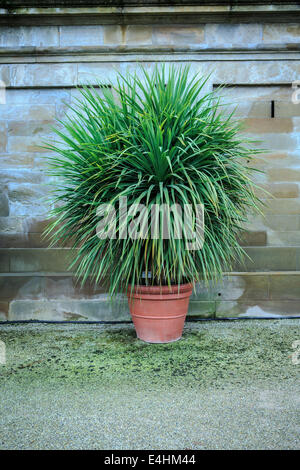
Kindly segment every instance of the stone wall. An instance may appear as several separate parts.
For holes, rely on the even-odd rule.
[[[33,8],[0,12],[0,78],[6,87],[6,103],[0,105],[0,240],[1,245],[0,306],[3,318],[15,319],[20,318],[127,318],[127,307],[123,303],[120,309],[108,306],[105,293],[99,288],[94,292],[89,285],[83,291],[75,287],[73,278],[66,274],[70,252],[66,249],[46,250],[47,242],[41,236],[49,211],[48,195],[52,184],[45,175],[44,151],[38,146],[52,135],[51,126],[66,113],[67,106],[78,94],[77,85],[115,80],[116,72],[136,69],[139,62],[151,69],[155,62],[182,64],[189,63],[192,71],[211,75],[208,89],[224,84],[223,99],[237,107],[237,115],[245,121],[247,133],[262,140],[265,153],[256,159],[256,167],[266,172],[257,176],[257,181],[274,196],[265,200],[264,216],[251,218],[241,239],[253,261],[241,266],[217,289],[200,289],[191,302],[190,313],[203,316],[273,315],[300,314],[300,275],[300,205],[299,186],[300,178],[299,151],[300,105],[292,102],[292,82],[300,79],[299,49],[300,45],[299,7],[290,2],[290,7],[257,8],[254,2],[243,2],[244,9],[234,13],[229,22],[225,2],[203,2],[214,4],[201,11],[199,6],[165,6],[163,12],[156,6],[135,7],[131,17],[121,11],[84,9],[85,20],[80,25],[78,8],[50,11],[42,12]],[[286,23],[279,23],[275,14],[281,11]],[[245,10],[250,21],[245,23]],[[220,7],[224,13],[221,23]]]

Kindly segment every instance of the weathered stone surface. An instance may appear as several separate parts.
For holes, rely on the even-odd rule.
[[[226,105],[226,109],[224,109],[224,114],[228,115],[233,112],[234,112],[236,118],[263,119],[270,117],[270,111],[271,107],[269,101],[259,101],[255,102],[251,101],[242,101],[236,102],[236,101],[228,103],[227,107],[227,101],[223,100]]]
[[[273,246],[300,246],[300,231],[269,231],[267,237],[268,241],[268,245]]]
[[[119,25],[105,25],[104,27],[103,25],[104,44],[111,45],[117,44],[117,45],[125,43],[125,26]]]
[[[215,309],[216,309],[214,301],[191,300],[190,300],[188,312],[187,316],[190,317],[213,318],[215,315]]]
[[[22,119],[24,121],[38,120],[39,121],[46,121],[53,120],[55,116],[55,109],[54,105],[41,105],[37,104],[27,105],[7,105],[1,105],[1,119],[10,120]]]
[[[43,134],[43,138],[47,134],[52,134],[51,126],[55,125],[53,120],[45,121],[38,120],[36,121],[31,119],[27,121],[22,120],[14,121],[8,121],[8,134],[15,136],[29,136],[33,137],[39,134]]]
[[[13,249],[9,250],[10,266],[10,272],[39,272],[43,271],[48,272],[66,272],[72,259],[72,252],[68,249],[59,249],[55,248],[51,249],[36,248],[32,249]],[[2,254],[3,250],[2,248],[0,254]],[[8,252],[4,250],[4,254]]]
[[[293,103],[291,99],[290,101],[284,102],[276,102],[275,109],[276,117],[280,118],[284,118],[299,117],[300,115],[300,104]],[[291,96],[292,98],[292,94],[291,92]]]
[[[263,25],[263,41],[269,43],[274,43],[278,42],[281,43],[286,42],[291,43],[300,42],[300,29],[299,24],[267,24]]]
[[[249,301],[245,302],[235,301],[222,301],[216,303],[216,317],[244,317],[267,318],[273,317],[296,316],[300,314],[300,301],[277,301],[267,300],[265,301]]]
[[[5,217],[0,216],[0,231],[2,232],[11,233],[18,232],[22,232],[24,228],[23,223],[23,218],[17,217],[13,217],[3,216]]]
[[[153,44],[158,45],[176,45],[180,46],[189,45],[196,45],[204,42],[204,26],[202,25],[171,26],[153,26]]]
[[[275,300],[299,300],[299,309],[300,307],[300,275],[296,274],[296,275],[291,274],[287,275],[275,274],[272,276],[270,276],[270,299]]]
[[[34,157],[33,153],[28,153],[24,152],[12,153],[9,152],[5,153],[0,153],[0,168],[5,169],[20,168],[24,167],[25,168],[32,168],[34,165],[34,161],[35,157]]]
[[[49,241],[43,238],[40,233],[21,232],[9,233],[0,231],[0,248],[45,248],[49,247]]]
[[[82,299],[97,300],[102,301],[105,290],[102,286],[95,287],[88,281],[83,288],[79,282],[74,279],[71,275],[41,275],[37,273],[19,274],[6,273],[0,275],[0,300],[48,300],[46,299],[55,300]]]
[[[16,28],[14,27],[5,27],[1,27],[0,43],[0,47],[23,47],[27,46],[46,47],[51,47],[59,45],[59,40],[58,27],[56,26],[44,27],[46,26],[24,26]]]
[[[242,45],[243,43],[248,45],[253,44],[261,43],[262,26],[258,24],[206,24],[205,29],[205,43],[211,45],[216,45],[233,44]]]
[[[270,181],[299,181],[300,173],[300,168],[298,167],[294,168],[293,167],[289,168],[274,168],[268,169],[268,177]]]
[[[252,260],[245,259],[243,263],[238,263],[233,270],[239,272],[244,271],[260,271],[264,272],[269,271],[289,271],[298,269],[298,258],[300,255],[300,247],[270,247],[247,247],[245,250],[251,259]]]
[[[7,252],[7,250],[0,252],[0,272],[9,272],[9,256]]]
[[[267,214],[300,214],[300,199],[298,198],[275,198],[273,199],[267,199],[263,202],[265,202],[264,213]]]
[[[242,85],[277,85],[282,82],[286,81],[286,77],[289,77],[288,82],[291,83],[291,82],[299,79],[300,68],[300,64],[296,62],[290,63],[285,63],[284,68],[281,61],[272,60],[268,61],[251,61],[251,67],[245,56],[244,60],[227,62],[228,61],[221,61],[217,63],[210,64],[203,62],[199,65],[199,70],[204,74],[206,74],[213,71],[212,78],[215,84]],[[290,117],[288,116],[278,115],[277,117]],[[271,117],[270,113],[268,117]]]
[[[1,82],[2,87],[4,83],[5,86],[8,86],[10,82],[10,69],[9,65],[1,64],[0,65],[0,79],[2,83]],[[6,95],[7,93],[7,89],[5,94]]]
[[[255,118],[257,119],[251,118],[246,118],[244,122],[246,132],[252,132],[257,134],[272,133],[276,132],[281,133],[288,133],[293,131],[293,123],[291,119],[285,118]]]
[[[49,87],[58,86],[73,86],[77,84],[77,64],[72,64],[68,63],[64,64],[60,63],[57,64],[53,63],[41,63],[37,64],[14,64],[10,66],[10,71],[9,85],[16,87],[27,86],[32,87],[51,86]]]
[[[73,277],[69,276],[48,276],[44,278],[45,291],[44,294],[46,298],[51,299],[64,299],[73,298],[84,299],[97,300],[102,301],[104,295],[106,291],[104,287],[100,286],[94,286],[91,282],[87,281],[83,287],[80,285],[80,281],[76,281]]]
[[[37,184],[45,182],[45,175],[38,171],[23,169],[16,169],[12,170],[8,169],[1,169],[0,174],[0,183],[6,186],[11,183],[32,183]]]
[[[8,315],[9,303],[7,302],[1,301],[0,304],[0,321],[6,321],[8,319]]]
[[[24,300],[17,300],[10,302],[8,316],[8,320],[32,319],[53,320],[100,320],[104,321],[115,320],[130,320],[130,317],[127,300],[120,300],[112,304],[107,300],[107,296],[103,296],[102,300],[66,300],[54,301],[48,300],[44,301]]]
[[[7,146],[7,127],[5,122],[0,121],[0,152],[6,152]],[[0,106],[4,106],[2,105],[0,105]]]
[[[44,280],[42,277],[34,276],[24,277],[26,276],[12,276],[8,274],[0,275],[0,300],[26,299],[40,299],[44,297],[44,287],[43,289]]]
[[[193,292],[192,299],[205,300],[236,300],[259,299],[263,300],[268,298],[268,277],[265,275],[240,274],[236,275],[224,276],[223,280],[216,284],[210,282],[207,287],[203,284],[196,286],[196,292]]]
[[[239,242],[242,246],[265,246],[267,242],[267,235],[266,231],[245,231],[240,234],[238,238]]]
[[[298,146],[297,136],[292,134],[279,134],[273,133],[275,134],[264,134],[260,141],[256,145],[257,148],[260,148],[265,151],[272,151],[277,150],[275,151],[281,152],[292,151],[297,150]],[[253,137],[254,136],[250,134]]]
[[[53,88],[16,88],[6,89],[6,104],[9,105],[49,105],[60,104],[64,101],[70,101],[70,89],[57,88]],[[18,113],[17,119],[23,119]],[[43,107],[47,109],[47,106],[43,106]]]
[[[9,201],[6,192],[1,191],[0,194],[0,217],[5,217],[9,216]]]
[[[82,63],[78,65],[78,84],[95,84],[99,83],[107,85],[111,81],[115,82],[116,78],[116,71],[120,71],[120,65],[116,63],[115,64],[103,63],[90,63],[86,64]]]
[[[9,151],[13,153],[22,152],[33,153],[31,152],[46,153],[50,152],[43,147],[44,143],[45,136],[39,134],[37,135],[25,135],[27,136],[13,135],[9,136],[8,143],[8,147]]]
[[[60,46],[88,46],[99,45],[103,44],[103,26],[97,25],[93,25],[89,26],[59,26],[60,36]]]
[[[18,184],[12,183],[8,185],[8,194],[9,200],[13,203],[19,203],[23,205],[29,205],[31,206],[37,203],[38,199],[42,203],[42,199],[48,197],[49,190],[50,188],[45,185],[34,184],[24,183]]]
[[[132,45],[136,45],[138,44],[143,45],[147,45],[152,44],[152,27],[147,25],[129,25],[126,29],[125,39],[127,44]]]
[[[286,231],[284,232],[292,231],[296,231],[300,230],[300,217],[297,215],[288,215],[284,214],[280,215],[272,214],[266,214],[264,218],[263,219],[266,226],[267,227],[273,230]]]
[[[266,190],[270,195],[270,197],[283,198],[295,198],[299,197],[299,187],[298,183],[272,183],[270,184],[262,185],[262,190],[260,191],[256,191],[256,193],[259,197],[263,197],[266,198],[267,196],[265,192]]]

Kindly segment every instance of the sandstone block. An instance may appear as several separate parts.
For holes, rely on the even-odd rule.
[[[275,116],[278,118],[284,118],[299,117],[300,115],[300,106],[299,102],[298,104],[292,102],[292,99],[288,100],[290,101],[284,102],[276,102],[275,105]],[[292,88],[291,90],[291,98],[292,96]]]
[[[20,217],[13,217],[3,216],[5,217],[0,216],[0,231],[3,233],[9,233],[22,232],[24,227],[23,226],[23,221],[24,219]]]
[[[6,321],[8,319],[8,315],[9,303],[4,301],[1,301],[0,304],[0,321]]]
[[[274,43],[278,42],[283,43],[283,42],[298,43],[300,42],[300,27],[298,23],[292,24],[279,24],[263,24],[263,41],[267,43]]]
[[[0,153],[0,168],[5,169],[10,169],[12,170],[16,168],[33,168],[34,166],[34,154],[30,153],[22,152],[16,152],[12,153]]]
[[[43,47],[48,47],[59,46],[58,26],[29,26],[7,27],[1,27],[0,44],[1,47],[8,47],[15,48],[28,46]]]
[[[244,120],[245,128],[246,132],[249,132],[257,134],[272,133],[278,132],[279,133],[288,133],[293,131],[293,123],[291,119],[285,118],[248,118]]]
[[[275,230],[277,231],[269,231],[267,237],[268,241],[268,245],[273,246],[300,246],[300,231],[279,231]]]
[[[288,274],[290,275],[283,275],[278,273],[270,276],[270,299],[275,300],[299,300],[299,306],[300,304],[300,275],[296,274],[297,275]]]
[[[9,216],[9,201],[6,192],[1,191],[0,194],[0,218]]]
[[[267,173],[268,175],[268,179],[271,181],[299,181],[300,175],[300,168],[298,167],[294,168],[290,167],[292,168],[272,168],[268,169]]]
[[[278,230],[282,232],[292,231],[296,231],[300,230],[300,216],[294,215],[288,215],[284,214],[280,215],[272,214],[266,214],[263,220],[264,220],[265,226],[273,230]]]
[[[189,26],[191,25],[181,26],[153,26],[153,44],[160,45],[174,45],[178,46],[191,45],[196,45],[204,42],[204,25]]]
[[[300,248],[294,247],[247,247],[245,250],[251,259],[245,259],[243,263],[237,263],[233,270],[237,272],[246,271],[251,272],[256,271],[260,271],[264,272],[269,271],[289,271],[298,269],[298,256],[300,256]]]
[[[223,279],[219,282],[217,284],[210,282],[208,286],[205,286],[204,283],[196,286],[196,292],[193,293],[191,300],[212,301],[229,300],[233,300],[262,299],[260,300],[268,299],[268,279],[266,275],[240,274],[238,275],[232,274],[228,276],[224,275]]]
[[[71,63],[40,63],[38,64],[13,64],[9,66],[10,70],[10,85],[17,87],[28,86],[32,87],[55,86],[73,86],[77,84],[77,64]]]
[[[256,190],[256,194],[261,197],[267,197],[267,196],[265,192],[266,191],[272,196],[276,197],[277,198],[295,198],[299,197],[299,185],[296,183],[270,183],[272,184],[267,184],[262,186],[262,190],[260,192]]]
[[[240,45],[245,44],[247,45],[260,43],[261,41],[262,28],[261,25],[248,23],[250,24],[206,24],[205,29],[205,43],[211,46],[215,45],[234,44]]]
[[[123,44],[125,41],[125,27],[121,25],[103,25],[104,44],[111,45],[116,45]]]
[[[68,267],[72,259],[72,251],[68,249],[59,249],[53,248],[49,249],[37,248],[32,249],[15,249],[9,250],[10,264],[10,271],[13,272],[55,272],[68,272]],[[0,254],[4,251],[5,254],[5,250],[0,250]]]
[[[239,243],[243,246],[262,246],[266,245],[266,241],[267,239],[266,231],[244,231],[239,235],[238,240],[239,238]]]
[[[291,316],[298,316],[300,313],[300,305],[299,301],[275,301],[267,300],[265,301],[249,301],[245,302],[233,301],[225,301],[217,302],[216,309],[216,317],[246,317],[265,318]]]
[[[60,46],[64,47],[69,46],[95,46],[103,44],[103,26],[99,25],[82,25],[78,26],[59,26],[60,34]]]
[[[192,318],[194,317],[209,318],[213,318],[215,314],[215,302],[213,301],[208,301],[190,300],[188,312],[187,316]]]
[[[152,44],[152,27],[147,25],[129,25],[126,29],[125,38],[126,44],[131,45],[147,45]]]
[[[264,210],[264,214],[285,214],[283,215],[292,214],[300,214],[300,199],[298,198],[275,198],[273,199],[269,199],[264,201],[266,205],[265,204]]]
[[[0,152],[6,152],[7,146],[7,127],[5,122],[0,121]],[[0,106],[4,106],[2,105],[0,104]]]
[[[115,320],[130,320],[128,305],[127,300],[120,300],[113,305],[108,301],[107,297],[102,300],[67,300],[56,301],[46,300],[41,301],[27,300],[17,300],[10,302],[8,316],[9,320],[33,319],[52,320],[100,320],[104,321]]]
[[[47,121],[55,119],[55,105],[40,105],[36,104],[28,105],[6,105],[1,105],[1,118],[5,120],[10,120],[15,121],[16,119],[24,121]]]

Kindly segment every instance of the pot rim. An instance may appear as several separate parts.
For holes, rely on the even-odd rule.
[[[168,285],[162,286],[154,286],[134,285],[134,289],[131,289],[131,284],[128,285],[128,289],[127,291],[129,297],[135,294],[161,295],[169,294],[170,295],[175,294],[175,295],[184,293],[192,291],[194,284],[192,283],[185,283],[183,284],[176,284],[169,286]]]

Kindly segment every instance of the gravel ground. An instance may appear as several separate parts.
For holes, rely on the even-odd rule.
[[[0,325],[0,340],[6,344],[6,364],[0,366],[0,449],[230,449],[299,449],[300,413],[299,366],[292,362],[292,343],[300,338],[300,320],[290,320],[273,320],[187,323],[182,341],[164,345],[147,344],[137,340],[132,326],[66,325]]]

